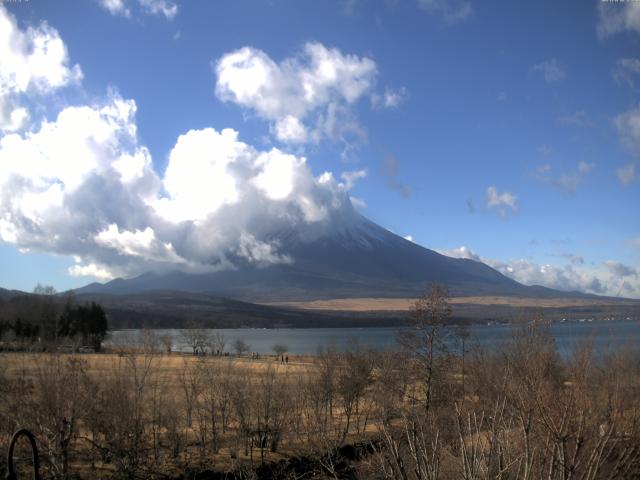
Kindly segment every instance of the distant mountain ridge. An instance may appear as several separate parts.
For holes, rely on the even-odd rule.
[[[20,295],[27,295],[28,293],[16,290],[12,290],[1,288],[0,289],[0,299],[5,300],[7,300],[15,296]]]
[[[93,283],[74,291],[78,294],[135,294],[153,291],[176,291],[208,294],[259,302],[361,297],[379,297],[390,298],[419,296],[432,282],[447,285],[452,296],[469,296],[476,295],[543,297],[589,296],[579,292],[564,292],[540,286],[525,286],[478,261],[448,257],[409,241],[387,230],[349,208],[333,212],[328,220],[290,228],[286,230],[267,234],[262,240],[279,246],[279,253],[291,258],[292,262],[260,267],[232,253],[228,254],[237,269],[203,274],[177,272],[161,274],[147,273],[128,279],[116,279],[104,284]]]

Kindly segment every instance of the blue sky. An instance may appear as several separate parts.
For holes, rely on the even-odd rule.
[[[277,208],[287,203],[304,212],[304,221],[315,221],[325,199],[346,194],[365,216],[424,246],[452,255],[480,259],[524,283],[640,298],[640,186],[637,172],[640,153],[640,4],[587,1],[483,2],[448,0],[175,2],[168,0],[109,0],[54,2],[31,0],[1,3],[0,34],[7,60],[0,60],[0,263],[0,287],[30,290],[38,281],[64,289],[152,268],[203,271],[205,242],[192,247],[180,243],[188,232],[214,231],[222,238],[215,248],[237,246],[264,253],[263,262],[280,261],[276,246],[261,243],[253,220],[222,233],[225,217],[264,207],[242,183],[256,185],[258,175],[270,184],[261,191]],[[190,185],[201,180],[219,192],[235,181],[237,189],[207,199],[215,205],[195,215],[183,213],[198,197]],[[121,174],[116,185],[111,168],[122,157],[138,159],[135,185]],[[215,166],[227,148],[243,150],[225,167]],[[79,150],[71,144],[79,141],[100,147]],[[92,158],[76,166],[77,152]],[[316,181],[325,172],[332,172],[331,182]],[[84,137],[69,134],[81,123]],[[290,180],[286,186],[273,179],[281,174]],[[325,63],[332,70],[329,81],[322,74]],[[239,210],[232,213],[222,211],[235,204]],[[302,206],[310,198],[314,211]],[[237,173],[258,168],[259,174]],[[220,134],[230,128],[236,136]]]

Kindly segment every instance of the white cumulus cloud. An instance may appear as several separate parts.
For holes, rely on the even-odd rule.
[[[258,240],[252,235],[242,231],[240,236],[239,243],[236,253],[256,265],[261,266],[266,266],[279,263],[293,263],[293,260],[288,255],[276,253],[279,245],[276,241],[270,243]]]
[[[56,30],[44,22],[35,27],[31,26],[24,30],[20,29],[15,19],[0,2],[0,131],[15,131],[22,127],[29,117],[29,111],[20,103],[26,93],[43,95],[70,84],[81,82],[82,72],[78,65],[70,66],[67,48]]]
[[[157,238],[153,229],[147,226],[144,230],[126,231],[120,231],[116,224],[111,224],[105,229],[99,232],[94,238],[97,244],[114,250],[121,255],[136,257],[141,257],[147,260],[151,260],[159,262],[180,263],[185,263],[184,259],[177,255],[171,243],[163,243]]]
[[[38,131],[7,134],[0,139],[0,240],[31,251],[43,251],[76,257],[76,264],[68,270],[71,275],[86,275],[101,279],[132,275],[150,271],[174,271],[204,272],[233,268],[244,262],[259,266],[296,261],[279,251],[280,245],[271,235],[300,224],[323,224],[336,212],[353,211],[348,195],[355,182],[366,175],[364,171],[343,172],[340,183],[329,172],[315,178],[305,159],[274,148],[261,151],[241,141],[237,132],[230,129],[220,131],[210,128],[189,131],[177,138],[164,173],[155,173],[150,153],[138,140],[135,119],[136,103],[112,94],[99,104],[64,108],[54,120],[43,122]]]
[[[68,272],[71,276],[78,277],[92,277],[98,280],[105,281],[113,279],[114,277],[112,272],[105,268],[100,267],[92,263],[90,264],[77,264],[69,267]]]
[[[303,124],[300,119],[292,115],[288,115],[276,121],[275,126],[275,134],[278,139],[285,143],[289,143],[293,144],[298,143],[306,143],[308,139],[308,135],[306,127]]]
[[[358,125],[350,107],[372,89],[377,75],[377,66],[372,59],[343,53],[338,49],[326,47],[319,43],[307,43],[299,54],[277,63],[261,50],[250,47],[245,47],[222,56],[215,64],[216,82],[216,94],[222,101],[234,103],[270,122],[271,131],[279,141],[289,144],[317,142],[324,138],[349,143],[363,140],[363,129]]]
[[[0,139],[0,226],[0,239],[24,248],[72,255],[91,250],[94,235],[107,224],[114,223],[126,227],[139,221],[145,210],[145,199],[152,195],[159,183],[150,166],[150,159],[145,148],[136,145],[136,130],[134,122],[135,103],[113,96],[100,105],[65,108],[54,121],[44,121],[38,131],[21,134],[8,134]],[[125,180],[122,175],[123,169],[129,171]]]

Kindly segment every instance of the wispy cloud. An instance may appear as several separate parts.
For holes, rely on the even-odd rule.
[[[440,17],[445,24],[451,25],[460,23],[470,18],[474,12],[471,0],[413,0],[414,4],[425,13],[433,16]],[[368,6],[368,0],[341,0],[340,5],[342,13],[348,16],[352,15],[362,6]],[[385,7],[394,8],[401,0],[384,0]]]
[[[367,175],[367,171],[363,169],[359,170],[353,171],[346,171],[341,174],[341,178],[344,182],[339,185],[346,190],[351,190],[354,186],[357,181],[366,177]]]
[[[407,198],[411,196],[411,189],[405,184],[398,180],[398,175],[399,163],[397,158],[393,155],[387,155],[383,158],[381,171],[383,176],[386,180],[387,185],[391,190],[395,191],[404,197]]]
[[[136,0],[136,3],[142,13],[158,16],[162,16],[168,20],[172,20],[178,13],[178,8],[177,4],[169,0]],[[122,16],[128,18],[132,18],[132,8],[133,0],[98,0],[100,6],[106,10],[111,14],[115,16]]]
[[[635,156],[640,156],[640,106],[637,106],[619,115],[615,118],[614,122],[619,134],[620,139],[624,146]]]
[[[598,18],[597,31],[600,38],[605,38],[618,33],[626,31],[640,33],[640,3],[634,1],[618,2],[602,2],[598,2]]]
[[[638,271],[635,267],[629,266],[617,261],[610,260],[606,262],[607,266],[612,273],[619,277],[638,277]]]
[[[533,71],[541,74],[546,83],[556,83],[565,80],[566,76],[566,71],[564,67],[556,58],[553,58],[536,64],[531,67]]]
[[[632,161],[626,165],[616,169],[616,174],[619,180],[622,185],[629,185],[635,181],[636,177],[636,162]]]
[[[581,255],[576,254],[572,253],[561,253],[560,256],[569,260],[571,264],[576,265],[580,265],[584,264],[584,257]]]
[[[546,163],[538,168],[532,176],[557,188],[566,194],[571,195],[575,194],[578,188],[585,180],[588,175],[595,167],[595,163],[589,163],[581,160],[575,168],[576,169],[559,173],[554,173],[551,163]]]
[[[619,115],[615,118],[614,123],[617,129],[620,140],[623,145],[631,154],[635,158],[625,165],[616,169],[616,174],[619,180],[622,185],[628,185],[634,182],[636,178],[636,172],[637,158],[640,158],[640,105],[627,111]]]
[[[457,258],[469,259],[477,261],[482,261],[481,257],[471,250],[464,246],[459,247],[445,250],[437,250],[439,253],[450,257]]]
[[[433,14],[441,16],[444,21],[449,24],[455,24],[464,21],[473,15],[473,8],[470,1],[462,0],[418,0],[419,6],[427,12]]]
[[[553,153],[553,149],[549,146],[545,144],[538,146],[538,153],[544,157],[549,157]]]
[[[625,85],[635,90],[637,81],[640,76],[640,59],[636,58],[623,58],[618,60],[612,74],[615,81],[620,85]]]
[[[355,208],[360,209],[366,209],[367,205],[366,201],[358,197],[352,196],[352,195],[348,198],[350,198],[351,203]]]
[[[396,90],[386,87],[383,93],[373,93],[371,97],[371,104],[374,109],[387,108],[397,108],[408,99],[408,92],[406,88],[402,87]]]
[[[580,161],[576,171],[569,173],[565,173],[556,178],[551,180],[552,184],[565,192],[565,193],[573,195],[577,191],[578,186],[582,184],[586,176],[592,171],[596,164]]]
[[[511,193],[507,192],[499,193],[495,186],[489,186],[486,191],[486,204],[488,209],[496,210],[501,216],[506,217],[510,210],[514,213],[518,211],[517,201],[517,197]]]
[[[563,125],[570,126],[586,128],[588,127],[592,127],[594,124],[592,120],[587,113],[583,110],[578,110],[573,113],[561,116],[558,118],[558,122]]]
[[[342,8],[342,12],[344,15],[348,15],[348,16],[353,14],[357,6],[358,6],[359,0],[341,0]]]
[[[552,168],[550,163],[546,163],[538,167],[537,172],[537,173],[541,175],[545,175],[549,173],[551,171],[551,167]]]
[[[630,248],[640,250],[640,235],[639,235],[629,239],[624,243]]]

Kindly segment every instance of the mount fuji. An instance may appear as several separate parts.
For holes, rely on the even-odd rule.
[[[262,266],[249,258],[230,251],[227,256],[236,268],[201,274],[176,271],[165,273],[145,273],[134,278],[113,280],[103,284],[92,283],[75,291],[80,294],[136,294],[153,291],[176,291],[209,294],[257,302],[286,301],[364,297],[395,298],[419,296],[431,283],[445,284],[452,296],[520,296],[546,298],[586,295],[575,292],[563,292],[539,286],[525,286],[507,277],[483,263],[469,259],[452,258],[423,247],[392,233],[361,215],[348,203],[346,207],[334,210],[321,222],[301,223],[264,234],[261,240],[277,246],[284,262]]]

